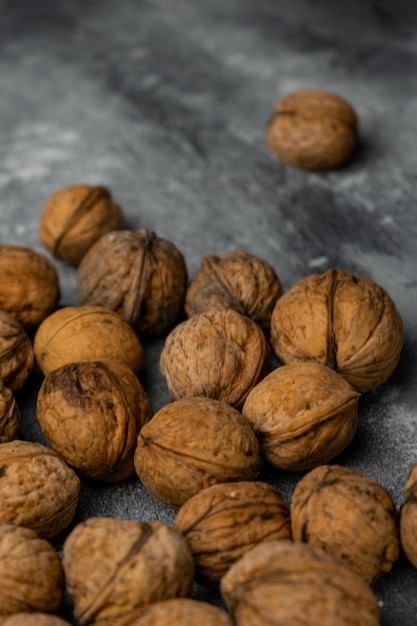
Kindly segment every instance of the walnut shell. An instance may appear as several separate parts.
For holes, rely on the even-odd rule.
[[[159,335],[167,331],[176,321],[183,307],[187,283],[187,269],[183,255],[173,243],[157,236],[154,231],[143,229],[135,232],[126,230],[106,234],[92,246],[81,262],[78,272],[78,294],[81,304],[105,306],[118,313],[131,324],[139,335]]]
[[[125,363],[137,374],[142,370],[144,357],[142,344],[133,329],[122,317],[110,310],[103,307],[85,306],[83,307],[66,307],[58,310],[46,318],[37,330],[34,340],[34,352],[37,363],[45,375],[63,365],[80,361],[115,360]]]
[[[4,383],[8,387],[13,391],[20,389],[24,384],[31,373],[34,361],[34,357],[32,343],[26,331],[20,322],[12,315],[4,311],[0,311],[0,378]]]
[[[74,603],[74,615],[80,626],[94,622],[103,626],[124,623],[134,616],[138,608],[150,603],[175,597],[187,596],[191,593],[194,575],[194,565],[192,555],[185,540],[180,533],[162,523],[131,521],[106,518],[91,518],[75,526],[65,540],[63,562],[69,593]]]
[[[20,246],[2,244],[0,248],[0,309],[9,313],[16,317],[26,330],[32,331],[56,308],[60,297],[60,290],[58,274],[55,268],[45,255],[32,249]]]
[[[160,368],[167,384],[170,396],[172,400],[196,396],[212,398],[225,402],[237,408],[242,406],[248,393],[265,375],[269,369],[270,353],[269,345],[260,326],[250,319],[231,309],[210,310],[192,317],[177,325],[167,336],[160,357]]]
[[[9,388],[5,387],[0,379],[0,444],[11,441],[17,438],[20,428],[20,411],[13,393]]]
[[[129,626],[234,626],[231,618],[224,610],[205,601],[200,601],[188,598],[174,598],[166,600],[152,603],[142,608],[133,621],[129,622]]]
[[[336,369],[358,392],[365,392],[386,381],[394,370],[399,360],[403,342],[403,325],[395,305],[385,290],[372,281],[342,270],[329,270],[322,275],[315,274],[300,280],[277,301],[271,317],[271,344],[282,363],[314,360]]]
[[[293,471],[302,471],[311,469],[330,460],[340,453],[352,440],[357,430],[358,416],[358,400],[360,395],[338,373],[324,365],[313,362],[296,362],[276,368],[249,392],[241,413],[251,424],[259,441],[261,456],[276,468]]]
[[[89,248],[105,233],[123,228],[124,224],[124,218],[121,208],[113,201],[110,191],[103,186],[74,185],[54,192],[48,199],[44,207],[39,226],[39,238],[48,251],[56,257],[72,265],[77,266]]]
[[[400,536],[402,547],[407,557],[412,564],[417,568],[417,462],[409,468],[404,488],[404,493],[400,509]]]
[[[71,626],[69,622],[55,615],[37,612],[18,612],[6,618],[0,622],[1,626]]]
[[[283,625],[336,626],[379,626],[380,622],[376,598],[370,586],[342,563],[325,553],[322,549],[286,540],[276,540],[261,543],[248,552],[232,566],[222,579],[220,589],[222,596],[233,615],[236,626],[279,626]]]
[[[49,539],[53,537],[68,526],[73,518],[78,502],[80,482],[74,471],[53,451],[41,444],[27,441],[17,440],[0,444],[0,522],[9,522],[32,529],[41,537]]]
[[[38,393],[36,411],[39,423],[49,445],[83,478],[112,482],[122,481],[135,473],[133,460],[138,434],[142,426],[152,417],[153,413],[148,397],[133,371],[125,364],[113,361],[97,361],[67,364],[49,373],[44,380]]]
[[[336,465],[324,465],[309,471],[296,485],[290,506],[293,540],[305,542],[313,546],[320,546],[350,567],[367,581],[372,582],[380,575],[390,571],[399,554],[398,518],[396,508],[390,495],[384,487],[375,481],[349,468]]]
[[[0,616],[7,616],[20,612],[31,612],[35,611],[51,613],[58,612],[63,603],[65,582],[63,568],[57,552],[46,540],[39,538],[35,532],[28,528],[24,528],[11,523],[0,523]]]
[[[277,102],[266,129],[266,139],[268,147],[275,156],[284,163],[299,168],[311,170],[324,170],[338,167],[345,163],[351,156],[357,144],[358,132],[358,121],[356,113],[350,104],[339,96],[323,91],[312,89],[301,89],[284,97]]]
[[[237,410],[223,402],[206,398],[187,398],[172,403],[161,408],[143,428],[139,434],[135,457],[135,466],[137,474],[147,489],[161,501],[173,507],[180,507],[187,500],[202,489],[216,483],[240,480],[254,480],[259,473],[258,442],[249,424]]]
[[[185,502],[178,512],[173,526],[184,535],[193,553],[196,569],[196,580],[207,586],[217,586],[220,580],[232,564],[253,547],[262,541],[276,539],[291,539],[291,531],[289,509],[281,494],[272,486],[264,482],[256,481],[240,481],[236,482],[215,484],[202,490]]]
[[[269,330],[271,316],[274,305],[282,293],[282,287],[279,279],[273,267],[263,259],[240,250],[236,250],[220,256],[208,255],[203,258],[201,266],[192,279],[187,289],[185,301],[185,310],[188,316],[203,313],[211,309],[232,308],[242,315],[246,315],[255,321],[265,330]]]

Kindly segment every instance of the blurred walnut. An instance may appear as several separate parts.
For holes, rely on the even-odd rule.
[[[129,622],[129,626],[234,626],[231,618],[224,610],[205,601],[200,601],[188,598],[173,598],[171,599],[152,603],[142,608],[138,613],[137,617],[133,621]]]
[[[0,444],[8,442],[17,438],[20,427],[20,412],[13,393],[9,388],[5,387],[0,379]]]
[[[38,420],[49,445],[81,476],[85,478],[113,482],[124,480],[135,472],[133,460],[139,429],[151,418],[153,413],[148,397],[133,371],[125,364],[114,361],[97,361],[67,364],[49,373],[44,380],[38,394],[36,411]]]
[[[359,392],[365,392],[386,381],[398,363],[403,343],[403,325],[397,309],[385,290],[369,279],[360,278],[347,271],[330,270],[321,275],[311,275],[299,281],[277,301],[271,319],[271,340],[272,346],[282,363],[315,360],[335,369]]]
[[[160,358],[161,371],[166,380],[171,399],[177,399],[196,396],[207,397],[223,401],[237,408],[242,406],[248,393],[265,375],[269,368],[270,348],[259,325],[252,320],[231,309],[209,310],[194,316],[176,326],[167,337]]]
[[[144,426],[139,434],[135,457],[135,466],[137,474],[147,489],[162,502],[174,507],[180,507],[188,499],[204,488],[216,483],[240,480],[254,480],[259,473],[258,442],[249,424],[236,409],[223,402],[206,398],[188,398],[173,402],[159,410],[150,421]]]
[[[157,237],[154,231],[142,229],[135,232],[126,230],[105,234],[91,248],[81,262],[78,272],[78,293],[81,304],[105,306],[117,312],[130,323],[139,335],[159,335],[168,330],[176,321],[183,307],[187,282],[187,269],[183,255],[172,242]]]
[[[417,462],[408,471],[407,477],[404,489],[404,493],[400,511],[400,535],[402,547],[410,562],[417,568]]]
[[[63,365],[80,361],[91,361],[107,359],[120,361],[128,365],[137,375],[143,366],[143,348],[137,336],[131,326],[119,315],[105,307],[85,306],[83,307],[66,307],[58,310],[46,318],[37,331],[34,340],[34,353],[38,364],[45,375]]]
[[[18,612],[0,621],[0,626],[70,626],[70,623],[63,619],[55,615],[37,612]]]
[[[294,490],[290,509],[293,537],[295,541],[302,541],[314,546],[320,546],[330,554],[342,561],[369,582],[373,582],[379,575],[390,571],[399,554],[399,544],[397,512],[391,496],[383,486],[351,469],[337,465],[323,465],[312,470],[299,481]]]
[[[91,518],[75,526],[65,540],[63,562],[69,593],[74,603],[74,615],[80,626],[95,622],[103,626],[111,626],[128,623],[140,607],[160,600],[191,595],[194,574],[194,564],[190,549],[181,534],[164,524],[157,522],[126,521],[108,518]]]
[[[249,394],[241,411],[251,424],[260,443],[260,453],[267,461],[276,467],[287,470],[300,471],[311,469],[332,459],[344,449],[352,440],[357,428],[359,394],[337,373],[326,366],[315,362],[295,362],[277,368],[255,386]]]
[[[32,343],[27,333],[21,323],[12,315],[4,311],[0,311],[0,378],[4,383],[8,387],[13,391],[20,389],[26,381],[32,370],[34,359]]]
[[[99,186],[75,185],[55,191],[46,202],[41,218],[39,230],[39,237],[44,246],[56,257],[74,266],[78,265],[82,258],[90,247],[105,233],[123,228],[124,224],[124,219],[121,209],[113,200],[109,189]]]

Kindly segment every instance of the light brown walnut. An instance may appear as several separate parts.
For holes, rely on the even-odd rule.
[[[400,510],[400,536],[402,547],[407,557],[412,564],[417,568],[417,462],[410,467],[408,472],[404,488],[404,492]]]
[[[69,622],[58,616],[41,612],[18,612],[0,621],[0,626],[70,626]]]
[[[18,390],[24,385],[32,370],[34,361],[34,357],[31,339],[22,325],[14,316],[5,311],[0,311],[0,378],[7,387],[14,391]]]
[[[136,618],[129,622],[129,626],[234,626],[231,617],[222,609],[207,602],[188,598],[174,598],[166,600],[152,603],[140,610]],[[120,626],[116,624],[113,626]]]

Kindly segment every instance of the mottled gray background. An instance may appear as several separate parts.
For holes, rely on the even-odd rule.
[[[243,248],[268,260],[276,269],[285,289],[307,274],[341,267],[371,278],[386,288],[397,305],[405,325],[405,345],[400,365],[389,382],[361,399],[359,432],[339,461],[383,483],[399,506],[408,467],[417,460],[417,318],[416,242],[417,148],[417,3],[411,1],[249,0],[0,0],[0,241],[27,245],[42,251],[37,228],[44,203],[53,191],[76,183],[106,184],[124,211],[130,228],[150,228],[176,244],[184,253],[191,276],[199,266],[202,255]],[[325,173],[310,173],[286,167],[270,157],[264,141],[264,128],[276,99],[299,87],[316,87],[336,92],[351,102],[360,117],[361,143],[353,161],[343,169]],[[172,524],[175,513],[146,493],[136,478],[119,485],[83,484],[76,522],[92,515],[112,515],[128,519],[158,519]],[[375,584],[383,626],[414,626],[417,603],[417,572],[402,555],[392,571]],[[147,363],[142,379],[156,411],[169,400],[157,365],[163,338],[145,344]],[[35,370],[26,388],[17,395],[23,414],[23,438],[43,441],[33,410],[41,375]],[[75,270],[57,262],[62,288],[61,305],[77,304]],[[278,486],[289,502],[297,476],[269,470],[262,476]],[[217,594],[196,588],[196,596],[218,602]],[[64,537],[57,538],[58,550]]]

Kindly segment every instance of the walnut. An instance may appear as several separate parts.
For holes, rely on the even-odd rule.
[[[254,480],[259,473],[258,442],[249,424],[236,409],[223,402],[206,398],[188,398],[173,402],[161,408],[143,428],[139,434],[135,457],[135,466],[137,474],[147,489],[161,501],[173,507],[180,507],[188,499],[204,488],[216,483],[240,480]]]
[[[80,481],[72,469],[53,451],[41,444],[27,441],[16,440],[0,444],[0,522],[9,522],[33,529],[41,537],[48,539],[53,537],[68,526],[72,520],[78,503]]]
[[[375,481],[349,468],[336,465],[323,465],[312,470],[299,481],[294,490],[290,509],[293,538],[297,541],[302,541],[314,546],[320,546],[330,554],[342,561],[369,582],[373,582],[381,574],[390,571],[399,554],[398,518],[396,508],[390,495],[384,487]]]
[[[196,581],[208,586],[217,586],[222,577],[233,563],[250,549],[262,541],[276,539],[291,539],[291,530],[288,506],[279,492],[272,486],[264,482],[256,481],[240,481],[236,482],[215,484],[202,490],[185,502],[178,512],[173,527],[184,534],[194,556],[196,569]]]
[[[400,536],[402,547],[407,557],[412,564],[417,568],[417,462],[411,466],[408,472],[405,484],[403,497],[400,509]]]
[[[20,322],[12,315],[4,311],[0,311],[0,378],[4,383],[8,387],[13,391],[20,389],[26,381],[32,370],[34,359],[32,343],[26,331]]]
[[[0,523],[0,616],[4,617],[20,612],[31,612],[35,611],[51,613],[57,613],[62,606],[64,595],[64,574],[60,558],[50,543],[44,539],[39,538],[37,534],[31,529],[18,526],[12,523]]]
[[[327,554],[320,548],[284,540],[265,541],[250,550],[240,559],[232,565],[221,581],[220,588],[222,596],[233,615],[236,626],[279,626],[283,625],[334,626],[380,626],[379,613],[376,598],[370,586],[360,577],[339,561]]]
[[[157,236],[154,231],[142,229],[135,232],[126,230],[105,234],[91,248],[81,262],[78,272],[78,294],[81,304],[105,306],[117,312],[129,322],[139,335],[159,335],[167,331],[176,321],[183,307],[187,283],[187,269],[183,255],[173,243]]]
[[[237,408],[242,406],[249,392],[265,375],[269,369],[270,353],[269,345],[260,326],[250,319],[231,309],[208,311],[194,316],[177,325],[167,336],[160,358],[160,369],[166,381],[171,399],[178,399],[195,396],[207,397],[223,401]]]
[[[271,344],[282,364],[296,361],[315,360],[337,370],[358,392],[365,392],[386,381],[398,363],[403,343],[403,325],[395,305],[385,290],[371,280],[359,277],[347,271],[330,270],[320,275],[315,274],[300,280],[277,301],[271,317]]]
[[[255,386],[248,395],[241,413],[251,423],[259,442],[261,455],[272,465],[283,470],[300,471],[311,469],[330,460],[340,453],[352,440],[356,432],[358,420],[358,400],[360,395],[338,373],[324,365],[314,362],[295,362],[277,368]]]
[[[18,612],[6,618],[0,622],[0,626],[70,626],[69,622],[55,615],[37,612]]]
[[[188,287],[185,302],[185,311],[189,317],[195,314],[203,313],[211,309],[226,308],[232,308],[242,315],[246,315],[255,321],[265,330],[269,330],[271,314],[275,303],[282,293],[281,283],[273,267],[264,260],[241,250],[236,250],[220,256],[208,255],[202,259],[201,267],[194,276]]]
[[[162,523],[133,521],[105,518],[91,518],[74,527],[64,542],[63,564],[69,593],[74,603],[74,615],[80,626],[95,623],[105,626],[128,622],[139,608],[150,603],[171,598],[190,595],[194,578],[194,565],[192,555],[185,540],[180,533]]]
[[[39,238],[48,251],[56,257],[72,265],[77,266],[89,248],[105,233],[123,228],[124,224],[124,218],[121,208],[113,201],[110,191],[103,186],[74,185],[54,192],[48,199],[44,207],[39,226]]]
[[[5,387],[0,379],[0,444],[11,441],[17,438],[20,428],[20,411],[13,393],[9,388]]]
[[[137,375],[142,370],[144,356],[142,344],[131,326],[118,314],[104,307],[92,306],[66,307],[56,311],[45,319],[36,332],[34,340],[34,352],[37,363],[45,375],[64,364],[82,361],[90,361],[107,359],[120,361],[126,363]]]
[[[166,600],[152,603],[142,608],[134,619],[129,624],[129,626],[234,626],[231,618],[224,610],[209,603],[188,598],[173,598]]]
[[[49,373],[44,380],[38,394],[36,410],[38,420],[49,445],[83,478],[112,482],[121,481],[135,473],[133,460],[139,429],[151,418],[153,413],[149,399],[133,371],[125,364],[114,361],[96,361],[67,364]]]
[[[60,297],[60,290],[58,274],[55,268],[45,255],[32,249],[20,246],[2,244],[0,248],[0,309],[11,314],[19,320],[26,330],[33,331],[56,307]]]

